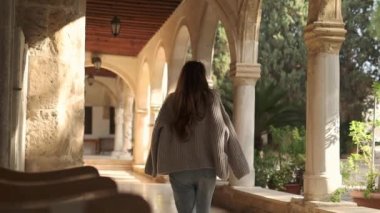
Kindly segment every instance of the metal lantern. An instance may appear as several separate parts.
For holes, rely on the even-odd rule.
[[[118,36],[120,32],[120,20],[118,16],[114,16],[112,20],[111,21],[112,33],[114,37]]]
[[[101,58],[97,56],[93,56],[95,57],[92,57],[92,63],[94,66],[95,70],[100,71],[101,65]]]

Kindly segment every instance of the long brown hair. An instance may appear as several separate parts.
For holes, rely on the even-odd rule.
[[[175,100],[174,108],[175,118],[172,126],[175,130],[179,138],[186,139],[189,135],[191,131],[191,125],[196,122],[204,118],[207,109],[213,97],[206,78],[206,71],[204,66],[201,62],[195,61],[189,61],[185,63],[182,69],[178,82],[174,95],[174,102]]]

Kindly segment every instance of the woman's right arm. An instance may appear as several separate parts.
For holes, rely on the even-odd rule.
[[[169,111],[168,107],[168,100],[171,95],[169,95],[164,102],[160,110],[155,122],[154,128],[152,134],[150,151],[146,162],[145,169],[145,173],[150,175],[154,177],[157,175],[157,163],[158,149],[160,133],[166,122],[167,124],[168,115]]]
[[[229,131],[228,138],[225,142],[225,152],[227,155],[229,164],[236,178],[240,179],[242,177],[246,175],[250,172],[249,166],[241,147],[236,133],[233,125],[226,111],[225,110],[220,98],[219,96],[218,98],[219,104],[223,118],[224,122],[226,125]]]

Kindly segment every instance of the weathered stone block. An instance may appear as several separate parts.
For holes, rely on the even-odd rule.
[[[63,0],[29,0],[29,3],[42,5],[47,6],[45,5],[54,6],[58,6],[62,5]]]
[[[46,8],[38,7],[30,7],[26,8],[19,8],[19,13],[22,17],[21,18],[22,26],[25,35],[26,41],[30,46],[34,46],[34,44],[38,41],[43,40],[47,35],[47,17],[48,11]]]
[[[42,108],[49,109],[53,108],[57,105],[59,96],[59,91],[60,85],[58,81],[59,79],[59,68],[57,63],[54,58],[44,57],[30,56],[29,67],[30,71],[29,76],[30,82],[29,86],[28,109],[38,108]]]
[[[76,4],[80,1],[76,0],[63,0],[63,5],[66,6],[76,6]]]
[[[59,30],[66,25],[72,21],[75,20],[75,15],[74,11],[70,10],[66,10],[63,8],[53,8],[55,9],[51,9],[48,13],[48,21],[47,26],[48,24],[48,30],[49,34],[52,34]]]

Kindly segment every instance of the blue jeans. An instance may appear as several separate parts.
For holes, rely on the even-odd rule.
[[[214,169],[200,169],[198,170],[193,170],[170,173],[169,176],[170,181],[174,196],[176,206],[179,213],[192,213],[195,205],[197,213],[210,213],[211,204],[213,193],[215,189],[216,179],[216,174]]]

